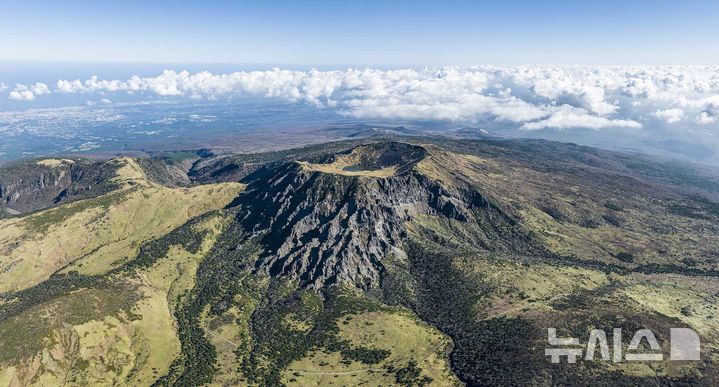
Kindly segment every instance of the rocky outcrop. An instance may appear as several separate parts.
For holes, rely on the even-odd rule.
[[[387,143],[359,147],[346,154],[334,155],[326,159],[330,164],[351,155],[358,163],[355,168],[391,168],[397,173],[387,177],[376,177],[372,175],[343,174],[339,168],[336,173],[307,169],[304,164],[295,162],[284,164],[251,184],[234,204],[242,206],[237,219],[247,231],[263,235],[261,240],[266,252],[256,263],[256,267],[274,276],[289,276],[308,286],[317,287],[335,283],[351,283],[366,289],[378,285],[383,268],[382,262],[389,254],[402,254],[401,242],[406,235],[405,222],[420,215],[441,215],[465,221],[469,218],[477,197],[453,195],[439,184],[416,172],[413,167],[426,154],[423,148],[407,144]]]
[[[26,213],[53,206],[66,201],[94,196],[108,192],[114,188],[113,178],[118,167],[111,163],[82,160],[56,159],[48,159],[8,165],[0,169],[0,217],[7,214]]]

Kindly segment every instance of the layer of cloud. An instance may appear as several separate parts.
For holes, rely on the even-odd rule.
[[[57,80],[52,90],[43,83],[16,86],[9,94],[9,99],[29,101],[45,94],[97,94],[96,98],[107,98],[117,93],[177,98],[218,99],[240,96],[262,97],[303,103],[322,108],[329,108],[351,117],[414,120],[439,120],[461,122],[486,122],[528,130],[584,128],[599,130],[604,128],[681,127],[695,125],[713,128],[719,121],[719,66],[616,66],[612,67],[586,66],[482,66],[467,68],[409,69],[392,70],[352,69],[341,71],[296,71],[276,69],[265,71],[243,71],[224,74],[167,70],[155,77],[134,76],[124,80],[91,78],[84,80]]]
[[[521,129],[530,130],[536,130],[548,128],[566,129],[575,128],[599,129],[607,127],[624,128],[640,128],[643,126],[638,122],[633,120],[619,119],[610,119],[606,117],[589,114],[581,109],[575,109],[565,105],[548,118],[539,121],[529,122],[522,125]]]
[[[29,85],[21,84],[17,84],[13,90],[9,93],[9,99],[13,100],[22,101],[29,101],[34,100],[36,96],[38,96],[51,93],[50,89],[47,84],[39,82],[35,82],[37,83]]]
[[[656,111],[654,115],[658,118],[663,120],[669,124],[680,122],[684,117],[685,112],[682,109],[676,108],[661,110]]]

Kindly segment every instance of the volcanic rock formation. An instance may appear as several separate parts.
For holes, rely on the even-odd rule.
[[[406,235],[405,222],[418,215],[442,215],[465,222],[471,215],[472,197],[454,195],[440,184],[417,172],[415,166],[428,155],[423,147],[401,143],[391,142],[359,146],[350,151],[313,162],[303,161],[284,164],[251,183],[236,204],[243,206],[237,218],[247,230],[262,235],[262,242],[269,252],[259,259],[256,267],[274,276],[290,276],[309,286],[320,287],[326,284],[349,282],[364,288],[377,285],[383,268],[382,261],[390,254],[402,254],[401,241]]]

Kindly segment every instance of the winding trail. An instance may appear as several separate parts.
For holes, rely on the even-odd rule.
[[[235,348],[239,348],[241,347],[237,344],[215,333],[208,329],[204,329],[207,333],[235,347]]]

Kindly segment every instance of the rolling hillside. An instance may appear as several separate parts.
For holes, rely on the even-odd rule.
[[[719,384],[719,312],[716,305],[719,294],[719,175],[694,166],[555,142],[522,140],[452,140],[429,138],[379,138],[325,144],[279,152],[218,156],[205,152],[172,154],[150,159],[118,159],[106,161],[47,159],[12,165],[0,171],[3,202],[6,217],[0,220],[0,385],[444,385],[605,384],[620,385]],[[691,327],[702,336],[701,362],[588,362],[552,364],[545,355],[548,328],[556,328],[561,336],[585,337],[596,327],[621,327],[628,333],[644,327],[656,332],[662,350],[667,354],[669,327]],[[3,180],[22,170],[27,180]],[[77,167],[92,169],[103,173],[79,174]]]

